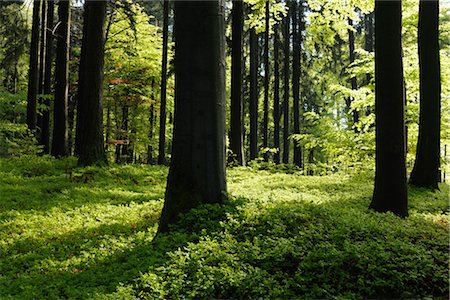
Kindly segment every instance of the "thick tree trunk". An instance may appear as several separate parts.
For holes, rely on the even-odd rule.
[[[249,40],[250,47],[250,94],[249,105],[250,127],[250,160],[255,160],[258,156],[258,102],[259,98],[258,91],[258,40],[256,32],[254,28],[250,28],[250,42]]]
[[[406,170],[405,163],[404,130],[403,68],[402,63],[401,30],[401,1],[387,1],[375,0],[375,53],[376,115],[376,169],[374,193],[370,208],[380,212],[390,211],[397,215],[404,217],[408,215],[407,204]]]
[[[166,101],[167,79],[167,67],[168,45],[168,32],[169,10],[169,0],[164,0],[163,7],[163,47],[162,64],[161,87],[160,117],[159,143],[158,152],[158,164],[162,165],[166,163],[165,153],[166,145],[165,137],[166,133]]]
[[[175,67],[176,84],[175,95],[175,119],[172,158],[168,179],[164,206],[161,217],[158,232],[165,232],[169,230],[169,225],[177,221],[179,214],[203,203],[219,203],[224,200],[226,189],[225,162],[225,75],[224,4],[222,0],[217,1],[175,1],[174,10],[176,32]]]
[[[283,117],[284,125],[283,132],[283,163],[288,164],[289,162],[289,151],[290,145],[289,136],[290,132],[289,127],[289,78],[290,74],[289,70],[290,64],[290,29],[289,14],[285,19],[283,24],[284,28],[284,90]]]
[[[53,52],[53,34],[54,12],[54,0],[47,0],[46,18],[45,39],[45,58],[44,79],[43,86],[44,102],[43,100],[44,108],[42,114],[41,140],[41,144],[44,146],[43,150],[45,154],[50,154],[50,117],[51,103],[49,97],[52,93],[52,74]]]
[[[302,14],[302,6],[299,10],[299,14],[297,14],[297,1],[292,1],[291,4],[292,13],[291,14],[292,18],[293,46],[293,59],[292,74],[293,102],[293,114],[294,118],[293,123],[293,134],[300,134],[300,116],[301,112],[300,101],[300,60],[301,38],[301,31],[300,26]],[[303,167],[302,158],[302,153],[301,148],[298,142],[294,142],[294,164],[299,167]]]
[[[52,150],[52,156],[60,157],[69,155],[68,142],[68,82],[70,38],[70,0],[61,0],[58,5],[59,26],[56,32],[57,41],[55,75],[55,88],[53,129]]]
[[[39,84],[39,40],[40,15],[42,3],[42,0],[35,0],[33,3],[33,14],[32,31],[30,49],[30,58],[29,65],[28,84],[27,107],[27,124],[29,129],[33,131],[36,130],[37,124],[37,96]]]
[[[419,133],[415,164],[411,174],[410,183],[416,186],[438,189],[438,183],[440,179],[439,167],[440,163],[440,98],[441,88],[440,69],[439,46],[439,4],[437,0],[421,0],[419,11],[419,33],[418,37],[419,51],[420,81],[420,104]]]
[[[264,46],[264,87],[263,122],[263,148],[266,149],[268,148],[268,134],[269,112],[269,92],[270,74],[269,51],[269,44],[270,22],[270,5],[268,0],[266,0],[265,9],[265,23]],[[266,150],[264,153],[264,161],[268,162],[268,153]]]
[[[79,159],[79,164],[84,165],[106,162],[106,158],[103,141],[103,106],[102,108],[103,86],[104,48],[104,42],[106,10],[106,1],[94,0],[86,0],[85,5],[83,35],[80,64],[79,79],[79,91],[77,111],[77,125],[76,130],[75,153]]]
[[[349,29],[348,31],[349,39],[349,63],[350,65],[354,63],[356,57],[355,52],[355,38],[353,30]],[[358,111],[354,110],[351,111],[352,118],[353,128],[356,134],[359,131],[355,125],[359,120],[359,115]],[[356,77],[351,77],[350,79],[351,89],[356,91],[357,87],[357,81]],[[353,102],[353,98],[349,96],[346,100],[346,104],[349,111],[351,110],[351,103]],[[348,24],[352,29],[353,27],[353,20],[349,18],[348,20]]]
[[[230,162],[236,162],[241,166],[245,165],[243,143],[243,103],[242,96],[243,74],[243,29],[244,23],[243,0],[233,1],[232,13],[232,54],[231,77],[231,98],[230,121],[230,149],[232,153],[229,159]]]
[[[274,154],[274,162],[279,165],[280,162],[280,103],[280,79],[279,68],[280,70],[279,63],[279,38],[278,29],[279,25],[277,24],[274,28],[274,107],[273,111],[274,127],[274,147],[277,151]]]

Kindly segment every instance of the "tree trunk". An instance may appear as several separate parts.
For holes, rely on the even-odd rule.
[[[250,31],[250,94],[249,104],[250,126],[250,160],[255,160],[258,156],[258,92],[258,40],[256,32],[254,28],[251,28]]]
[[[241,166],[245,165],[243,143],[243,104],[242,95],[243,73],[243,30],[244,22],[243,1],[239,0],[233,1],[232,13],[232,54],[231,77],[231,97],[230,120],[230,149],[232,154],[228,161],[232,162],[236,161]]]
[[[45,58],[44,79],[43,86],[44,102],[43,100],[44,108],[42,114],[41,140],[41,144],[44,146],[43,150],[45,154],[50,154],[50,115],[51,103],[49,97],[52,93],[52,73],[53,51],[53,34],[54,12],[54,0],[47,0],[46,18],[45,37]]]
[[[273,111],[274,127],[274,148],[277,150],[274,154],[274,162],[279,165],[280,162],[280,103],[280,79],[279,68],[280,70],[279,63],[279,38],[278,29],[279,25],[277,24],[274,28],[274,107]]]
[[[164,206],[161,217],[158,232],[165,232],[169,230],[169,225],[177,221],[179,214],[203,203],[221,203],[224,199],[226,190],[225,163],[225,54],[224,4],[222,0],[217,1],[175,1],[174,9],[176,33],[175,66],[176,85],[175,94],[175,120],[172,159],[169,172]]]
[[[289,14],[285,19],[283,24],[284,28],[284,89],[283,118],[284,122],[283,135],[283,163],[288,165],[289,161],[289,149],[290,145],[289,140],[289,136],[290,132],[289,127],[289,76],[290,56],[289,58],[290,50],[290,29]]]
[[[33,3],[33,14],[32,31],[30,49],[30,60],[29,65],[28,84],[27,107],[27,125],[30,130],[35,131],[37,124],[37,97],[39,82],[39,75],[38,71],[39,61],[39,39],[40,13],[42,4],[42,0],[35,0]]]
[[[268,0],[266,0],[265,9],[265,31],[264,38],[265,36],[264,47],[264,105],[263,110],[264,108],[263,123],[263,147],[266,151],[264,153],[264,161],[268,162],[268,154],[267,150],[268,146],[268,134],[269,112],[269,92],[270,74],[269,51],[269,44],[270,22],[270,5]]]
[[[352,29],[348,30],[349,40],[349,65],[353,64],[355,60],[356,56],[355,55],[355,38],[354,33]],[[354,110],[354,109],[351,111],[351,103],[353,102],[353,98],[349,96],[346,100],[346,104],[348,109],[351,113],[352,117],[353,128],[356,134],[359,131],[355,125],[359,120],[359,115],[358,111]],[[350,78],[351,90],[356,90],[357,88],[357,80],[354,76]],[[348,21],[348,25],[352,28],[353,28],[353,20],[349,18]]]
[[[373,13],[373,12],[365,15],[364,24],[365,30],[364,43],[364,47],[365,51],[369,52],[373,52],[374,39],[373,38],[374,34]],[[371,75],[370,74],[366,74],[366,80],[365,85],[369,84],[371,79]]]
[[[58,14],[60,24],[56,32],[57,40],[56,56],[55,77],[54,120],[53,129],[52,152],[53,156],[60,157],[69,155],[68,146],[68,82],[70,38],[70,0],[61,0],[58,5]]]
[[[42,140],[43,115],[43,110],[38,108],[44,104],[43,94],[44,94],[45,61],[46,51],[46,42],[47,34],[46,36],[47,13],[47,5],[49,0],[43,0],[41,8],[41,16],[40,39],[39,64],[39,72],[38,95],[38,103],[37,126],[37,137],[39,144],[43,145]]]
[[[147,151],[147,164],[153,164],[153,148],[151,142],[152,144],[154,127],[153,125],[154,123],[154,106],[152,103],[150,107],[149,122],[149,134],[148,132],[149,143]],[[152,81],[152,86],[154,85],[154,81]]]
[[[168,32],[169,10],[169,0],[163,0],[163,47],[162,64],[161,87],[160,117],[159,143],[158,152],[158,164],[162,165],[166,163],[165,153],[166,145],[165,139],[166,131],[166,101],[167,79],[167,67],[168,45]]]
[[[293,102],[294,115],[293,126],[293,134],[300,134],[300,115],[301,111],[300,102],[300,60],[301,38],[301,31],[300,26],[302,13],[303,11],[301,6],[299,10],[299,14],[297,14],[297,1],[292,1],[291,4],[292,11],[291,16],[292,16],[293,36],[293,59],[292,74]],[[301,148],[298,142],[294,142],[294,164],[299,167],[302,167],[302,155]]]
[[[105,21],[107,1],[93,0],[86,0],[85,5],[83,34],[79,76],[79,92],[77,111],[77,123],[76,132],[75,153],[79,159],[79,164],[84,165],[89,165],[106,162],[106,158],[103,141],[103,109],[102,105],[103,89],[104,46]]]
[[[388,1],[376,0],[375,5],[375,68],[376,102],[375,108],[376,118],[376,168],[374,194],[370,207],[379,212],[385,212],[390,211],[399,216],[404,217],[408,215],[407,204],[406,170],[405,163],[404,130],[403,70],[402,61],[401,32],[402,13],[401,8],[401,1]]]
[[[415,163],[411,175],[410,182],[412,185],[434,189],[439,189],[438,184],[440,177],[439,169],[440,161],[440,95],[441,91],[440,70],[439,45],[439,4],[437,0],[421,0],[419,11],[419,33],[418,37],[419,51],[420,83],[420,102],[419,133]]]

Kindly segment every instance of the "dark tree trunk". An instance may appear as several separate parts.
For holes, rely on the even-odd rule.
[[[149,134],[148,132],[149,143],[147,153],[147,164],[153,164],[153,149],[152,145],[154,126],[154,106],[152,103],[150,107],[149,122]],[[153,80],[152,83],[152,87],[154,83],[154,81]]]
[[[289,127],[289,78],[290,74],[289,70],[290,62],[290,29],[289,14],[285,19],[283,24],[284,28],[284,89],[283,118],[284,123],[283,134],[283,163],[289,163],[289,147],[290,149],[289,136],[290,132]]]
[[[232,153],[229,159],[230,163],[235,161],[242,166],[245,165],[243,143],[243,104],[242,95],[243,73],[243,30],[244,22],[243,1],[240,0],[233,1],[232,13],[232,54],[231,77],[231,97],[230,120],[230,149]]]
[[[44,93],[45,62],[46,50],[46,40],[47,36],[46,34],[47,12],[47,8],[48,0],[43,0],[41,8],[41,15],[40,38],[39,65],[39,72],[38,95],[38,103],[37,126],[37,137],[39,144],[43,145],[42,142],[43,113],[42,109],[39,109],[39,105],[41,108],[44,103],[43,95]]]
[[[350,65],[354,63],[356,57],[355,54],[355,38],[354,33],[352,29],[348,29],[349,41],[349,63]],[[358,111],[354,110],[351,111],[352,117],[353,128],[356,134],[358,131],[357,127],[355,125],[359,120],[359,115]],[[351,89],[356,91],[357,87],[357,81],[356,77],[351,77],[350,79]],[[351,110],[351,104],[353,100],[351,96],[346,99],[346,104],[349,111]],[[353,28],[353,20],[349,18],[348,23],[349,27]]]
[[[44,79],[43,86],[44,102],[43,100],[44,108],[42,114],[41,140],[41,144],[44,146],[43,150],[45,154],[50,154],[50,115],[51,103],[49,97],[52,93],[52,74],[53,52],[53,34],[54,12],[54,0],[47,0],[46,18],[45,37],[45,58]]]
[[[61,0],[58,5],[58,14],[60,24],[56,32],[57,41],[55,75],[55,88],[53,129],[52,152],[53,156],[60,157],[69,155],[68,146],[68,76],[69,64],[70,30],[70,0]]]
[[[292,14],[291,12],[292,19],[293,45],[293,59],[292,74],[293,102],[293,114],[294,118],[293,123],[293,134],[300,134],[300,90],[300,60],[301,38],[301,31],[300,27],[302,14],[302,7],[298,10],[301,12],[297,15],[297,1],[291,1]],[[298,142],[294,142],[294,164],[299,167],[302,167],[302,155],[301,148]]]
[[[270,14],[270,5],[268,0],[267,0],[265,6],[265,23],[264,46],[264,87],[263,122],[263,148],[267,151],[268,145],[268,134],[269,112],[269,91],[270,75],[269,52]],[[266,151],[264,153],[264,161],[268,162],[268,152]]]
[[[250,126],[250,160],[255,160],[258,156],[258,95],[258,40],[256,32],[254,28],[251,28],[250,31],[250,90],[249,106]]]
[[[419,52],[420,80],[420,108],[419,133],[415,164],[411,174],[410,183],[416,186],[438,189],[438,183],[440,179],[439,167],[440,163],[440,95],[441,91],[440,70],[439,45],[439,4],[437,0],[421,0],[419,11],[419,32],[418,36]]]
[[[380,212],[390,211],[397,215],[404,217],[408,216],[404,137],[404,114],[403,81],[402,51],[401,42],[401,24],[402,20],[401,1],[386,1],[376,0],[375,5],[375,68],[376,102],[375,108],[376,118],[376,169],[374,193],[370,208]]]
[[[39,37],[40,15],[42,3],[42,0],[35,0],[33,3],[33,14],[32,31],[30,49],[30,60],[29,65],[28,84],[27,107],[27,124],[29,129],[33,131],[36,130],[37,124],[37,97],[39,82],[39,73],[38,69],[39,63]]]
[[[277,150],[274,154],[274,162],[279,165],[280,161],[280,79],[279,68],[280,70],[279,63],[279,43],[278,24],[274,28],[274,107],[273,111],[274,127],[274,148]]]
[[[102,106],[103,88],[104,46],[105,23],[106,11],[106,1],[94,0],[86,0],[85,5],[83,34],[79,76],[79,91],[77,111],[77,125],[76,130],[75,153],[79,159],[79,164],[84,165],[106,162],[106,158],[103,141],[103,110]]]
[[[161,87],[160,117],[159,143],[158,152],[158,164],[162,165],[166,163],[165,153],[166,145],[165,137],[166,133],[166,101],[167,79],[167,67],[168,45],[168,33],[169,11],[169,0],[163,0],[163,47],[162,64]]]
[[[175,67],[176,84],[175,95],[175,119],[172,158],[168,179],[164,206],[161,217],[158,232],[165,232],[169,230],[169,225],[177,221],[179,214],[203,203],[222,203],[226,191],[225,162],[225,72],[224,7],[223,1],[175,1],[174,10],[176,32]]]

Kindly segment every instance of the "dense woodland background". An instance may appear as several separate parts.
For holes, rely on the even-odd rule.
[[[428,297],[445,299],[448,295],[448,261],[450,145],[450,5],[446,2],[410,0],[396,1],[336,0],[171,2],[167,1],[17,1],[0,1],[0,225],[1,229],[0,265],[0,298],[94,298],[98,299],[175,298],[405,298]]]

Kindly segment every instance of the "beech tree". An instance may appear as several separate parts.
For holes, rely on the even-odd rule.
[[[412,171],[410,179],[411,184],[417,186],[438,189],[440,157],[440,102],[441,86],[440,69],[439,46],[439,5],[438,0],[421,0],[419,8],[419,24],[418,35],[419,57],[420,79],[420,105],[419,132],[415,164]]]
[[[284,90],[283,113],[283,160],[282,160],[285,164],[289,163],[289,146],[290,148],[289,136],[290,132],[289,127],[289,79],[290,70],[289,72],[290,62],[290,25],[289,14],[285,18],[283,23],[284,53]]]
[[[103,81],[104,53],[105,35],[106,1],[96,0],[86,0],[84,7],[84,20],[78,86],[78,98],[76,126],[75,151],[75,155],[79,158],[78,162],[82,165],[91,165],[97,163],[106,162],[106,158],[103,140]]]
[[[265,22],[264,45],[264,92],[263,115],[263,137],[262,141],[264,150],[268,148],[268,137],[269,131],[268,133],[269,113],[269,91],[270,73],[269,54],[270,20],[270,5],[268,0],[266,0],[265,7]],[[268,154],[266,150],[264,153],[264,161],[268,162]]]
[[[51,151],[54,156],[59,157],[69,155],[68,148],[68,83],[70,35],[70,0],[60,0],[58,4],[58,9],[59,25],[55,33],[57,41],[55,75],[55,89],[53,121],[53,134]]]
[[[230,120],[230,149],[232,153],[230,160],[235,161],[240,165],[245,165],[243,143],[243,106],[242,95],[243,73],[243,36],[244,16],[243,7],[244,5],[242,0],[238,0],[233,2],[233,5],[231,13],[232,17],[232,50],[231,77],[231,97]]]
[[[406,170],[405,161],[405,143],[403,77],[402,54],[401,36],[402,32],[402,1],[388,1],[376,0],[375,5],[375,77],[376,101],[375,105],[376,123],[376,165],[375,184],[373,198],[369,207],[379,212],[385,212],[390,211],[397,215],[404,217],[408,215],[407,204]]]
[[[274,105],[273,109],[274,131],[274,148],[277,150],[274,154],[274,162],[279,165],[280,161],[280,103],[280,77],[279,54],[279,34],[278,32],[279,24],[274,26]]]
[[[160,127],[159,134],[158,157],[158,164],[165,164],[166,160],[165,155],[166,141],[165,143],[166,127],[166,105],[167,83],[167,74],[168,40],[168,33],[169,11],[169,0],[163,0],[163,48],[162,63],[161,86],[161,92],[160,115]]]
[[[169,224],[176,222],[178,215],[202,203],[221,203],[224,199],[226,190],[225,165],[225,78],[224,1],[174,1],[175,35],[175,73],[176,77],[174,135],[171,163],[168,178],[164,205],[159,225],[158,232],[165,232],[169,230]]]
[[[41,8],[42,4],[42,0],[35,0],[33,3],[32,29],[30,49],[29,69],[28,80],[27,110],[27,125],[29,129],[33,131],[36,130],[37,120],[37,97],[39,82],[39,74],[38,70],[39,62],[39,37],[40,15]]]
[[[250,39],[249,43],[250,45],[250,94],[249,105],[250,127],[250,160],[255,160],[258,156],[258,100],[259,96],[258,89],[258,39],[255,28],[250,28]]]

